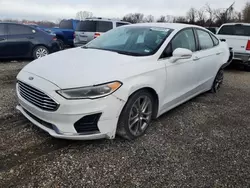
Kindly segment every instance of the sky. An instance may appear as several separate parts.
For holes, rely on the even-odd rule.
[[[8,19],[6,18],[17,19],[42,20],[46,20],[55,21],[59,19],[64,19],[75,18],[78,11],[88,11],[93,12],[94,16],[111,18],[121,18],[128,13],[132,13],[139,12],[147,15],[151,14],[156,18],[162,15],[185,16],[189,8],[193,7],[198,9],[202,7],[207,3],[213,8],[225,8],[229,6],[235,1],[235,8],[237,11],[241,11],[244,5],[248,0],[207,0],[205,1],[199,0],[134,0],[0,0],[0,19]]]

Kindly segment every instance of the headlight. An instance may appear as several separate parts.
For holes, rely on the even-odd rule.
[[[88,87],[76,88],[72,89],[68,89],[58,90],[57,93],[67,99],[93,99],[97,98],[104,97],[111,94],[121,87],[122,83],[117,81],[109,83],[100,85],[99,85]]]

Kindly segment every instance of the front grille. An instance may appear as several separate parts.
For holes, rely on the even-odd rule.
[[[44,110],[49,111],[55,111],[58,109],[59,105],[47,95],[41,91],[34,88],[20,81],[18,81],[18,87],[20,95],[26,100],[36,106]]]

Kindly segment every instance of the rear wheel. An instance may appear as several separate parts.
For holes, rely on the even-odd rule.
[[[223,83],[224,77],[224,70],[222,69],[220,69],[217,74],[214,81],[211,91],[212,93],[216,93],[218,92],[220,88]]]
[[[60,50],[64,50],[65,49],[65,45],[63,41],[64,40],[58,39],[57,40],[58,44],[59,42],[59,46]]]
[[[250,71],[250,62],[248,62],[248,64],[244,66],[244,68],[246,71]]]
[[[150,93],[145,90],[142,90],[137,92],[130,97],[121,114],[119,120],[117,130],[117,134],[122,137],[129,140],[133,140],[143,135],[149,126],[151,122],[153,113],[153,100],[154,102],[153,97]]]
[[[47,56],[49,53],[48,49],[46,47],[42,46],[39,46],[35,48],[33,52],[33,55],[34,59],[38,59],[42,57]]]

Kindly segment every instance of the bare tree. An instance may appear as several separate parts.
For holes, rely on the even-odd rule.
[[[197,10],[194,8],[190,8],[188,12],[187,13],[187,20],[190,22],[188,23],[194,24],[196,20],[197,14]]]
[[[166,17],[162,15],[162,17],[161,15],[159,19],[157,19],[157,22],[167,22],[166,19]]]
[[[79,11],[78,13],[77,11],[76,18],[76,19],[80,20],[84,20],[84,19],[93,17],[93,13],[92,12],[84,11]]]
[[[123,20],[131,23],[142,23],[144,19],[144,15],[140,13],[129,13],[131,14],[127,14],[127,15],[123,17]]]
[[[144,18],[144,22],[154,22],[154,16],[152,15],[148,15],[148,16]]]
[[[206,3],[205,10],[208,14],[209,17],[207,21],[208,25],[209,26],[210,26],[214,23],[215,19],[215,9],[214,11],[208,3],[207,5]]]
[[[234,20],[233,19],[232,17],[234,12],[234,6],[235,2],[232,4],[228,7],[229,8],[222,10],[224,9],[219,9],[215,10],[215,15],[217,20],[216,21],[218,25],[220,25]]]
[[[201,26],[205,26],[205,24],[207,20],[206,14],[204,13],[206,13],[204,8],[202,8],[198,10],[197,11],[196,15],[197,14],[196,24]]]
[[[170,15],[168,15],[166,16],[165,17],[167,23],[172,23],[174,19],[174,16]]]
[[[243,15],[244,22],[250,23],[250,3],[248,2],[247,2],[242,12],[242,17]]]
[[[182,16],[178,16],[180,17],[175,17],[173,21],[175,23],[187,23],[188,22],[186,18]]]

